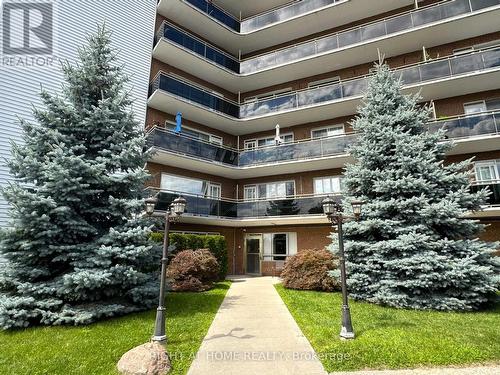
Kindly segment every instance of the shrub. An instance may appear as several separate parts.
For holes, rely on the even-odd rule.
[[[204,291],[210,289],[214,281],[218,280],[219,270],[219,266],[215,257],[209,249],[199,249],[197,250],[183,250],[176,255],[170,263],[167,272],[167,277],[172,280],[172,289],[175,291]]]
[[[328,291],[340,290],[340,285],[338,280],[329,275],[329,272],[338,268],[338,259],[333,256],[332,253],[324,249],[321,250],[313,249],[301,251],[287,260],[281,275],[284,287],[292,289]]]
[[[197,235],[191,234],[171,233],[169,236],[169,244],[176,248],[172,252],[172,256],[186,249],[193,249],[193,250],[205,248],[210,250],[215,257],[219,265],[219,270],[218,279],[223,281],[227,274],[228,268],[228,257],[225,238],[220,235]],[[159,232],[151,233],[151,239],[156,242],[163,242],[163,233]]]

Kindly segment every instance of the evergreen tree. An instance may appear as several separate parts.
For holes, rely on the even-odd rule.
[[[149,228],[137,215],[142,206],[141,192],[148,175],[144,168],[148,155],[143,153],[145,139],[139,123],[134,119],[131,109],[132,102],[124,87],[128,80],[117,63],[116,52],[110,47],[110,33],[101,27],[95,35],[88,38],[88,46],[79,50],[80,65],[62,64],[65,81],[61,95],[52,95],[42,90],[43,109],[33,109],[36,124],[20,120],[24,133],[24,145],[13,145],[9,168],[16,181],[2,191],[11,206],[11,227],[3,231],[0,246],[1,251],[8,260],[7,268],[0,276],[0,327],[6,328],[27,326],[33,324],[86,324],[97,319],[146,309],[154,305],[157,293],[155,272],[159,259],[149,240]]]
[[[365,201],[360,222],[350,222],[345,225],[346,253],[350,294],[353,298],[403,308],[450,310],[476,310],[494,298],[498,287],[499,261],[490,255],[497,244],[482,242],[476,238],[485,226],[466,216],[468,212],[479,210],[489,193],[484,190],[474,193],[469,192],[469,179],[472,160],[449,164],[444,163],[446,152],[454,146],[449,142],[441,142],[444,138],[444,131],[428,132],[426,128],[430,109],[419,107],[419,95],[402,95],[400,82],[385,64],[377,66],[377,71],[371,80],[358,115],[353,124],[354,130],[360,135],[350,151],[358,163],[346,166],[345,183],[348,192],[344,203],[346,211],[353,197]]]

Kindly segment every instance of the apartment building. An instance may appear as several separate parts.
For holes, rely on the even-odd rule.
[[[298,1],[160,0],[157,5],[156,28],[152,57],[146,126],[149,145],[155,152],[147,166],[153,176],[148,188],[153,192],[159,191],[159,209],[167,209],[169,202],[180,194],[187,199],[187,213],[172,228],[177,231],[199,233],[220,233],[227,239],[231,273],[271,275],[278,271],[287,257],[303,249],[323,247],[329,243],[330,226],[322,211],[321,203],[326,194],[341,199],[343,166],[353,160],[345,150],[356,138],[350,125],[361,99],[374,63],[381,55],[403,81],[406,93],[421,92],[422,102],[432,105],[434,118],[429,121],[429,131],[444,127],[455,144],[447,159],[451,162],[475,157],[475,165],[471,175],[471,190],[488,186],[493,193],[483,211],[470,214],[490,225],[482,237],[487,240],[500,240],[500,21],[500,0],[378,0],[306,0]]]

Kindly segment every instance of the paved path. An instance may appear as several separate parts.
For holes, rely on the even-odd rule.
[[[270,277],[245,277],[234,279],[232,284],[212,323],[196,357],[191,366],[188,375],[229,375],[234,374],[243,375],[247,374],[256,375],[286,375],[322,375],[326,374],[320,361],[315,358],[313,349],[298,327],[282,300],[274,288],[273,284],[277,279]]]
[[[331,373],[337,375],[496,375],[500,374],[500,367],[496,366],[477,366],[479,367],[455,368],[426,368],[406,370],[393,370],[371,371],[340,372]]]

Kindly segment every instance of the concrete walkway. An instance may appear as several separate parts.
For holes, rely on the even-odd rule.
[[[189,370],[188,375],[228,375],[232,374],[287,375],[299,374],[304,375],[313,375],[326,374],[320,361],[315,357],[315,353],[307,339],[303,335],[272,284],[279,279],[268,277],[243,277],[234,279],[197,354]]]
[[[426,368],[403,370],[360,371],[348,372],[337,372],[331,373],[337,375],[496,375],[500,374],[500,366],[479,366],[477,367],[469,367],[459,368],[455,367],[443,368]]]

